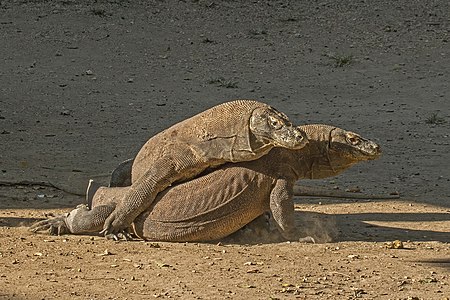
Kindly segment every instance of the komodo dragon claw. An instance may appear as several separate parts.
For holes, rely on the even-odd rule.
[[[99,233],[104,236],[108,239],[119,240],[119,239],[118,235],[124,232],[124,229],[120,229],[114,230],[114,228],[111,224],[108,219],[106,219],[104,224],[103,231],[102,229]],[[114,219],[110,216],[114,214],[114,211],[108,218]]]
[[[127,231],[123,231],[116,234],[111,234],[113,233],[107,234],[105,234],[105,236],[108,240],[121,241],[132,241],[133,239],[133,238],[130,233],[126,232]]]
[[[38,232],[43,231],[47,231],[52,235],[59,235],[67,234],[71,233],[65,221],[68,215],[68,213],[66,213],[50,219],[46,219],[35,223],[31,226],[29,230],[35,233]]]

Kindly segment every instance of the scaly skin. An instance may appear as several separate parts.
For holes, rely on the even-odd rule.
[[[381,154],[378,145],[351,132],[325,125],[308,125],[299,127],[307,134],[310,143],[301,150],[290,150],[276,147],[268,154],[255,161],[224,165],[218,169],[192,180],[167,189],[158,195],[151,207],[137,217],[132,225],[136,235],[147,240],[178,241],[208,241],[220,239],[234,232],[266,212],[271,212],[281,234],[286,240],[298,240],[299,236],[294,225],[294,209],[292,200],[293,186],[297,180],[323,178],[337,175],[358,162],[375,159]],[[92,200],[92,211],[85,208],[81,214],[79,209],[75,211],[79,217],[73,217],[69,223],[64,216],[59,219],[42,221],[35,229],[42,230],[59,226],[63,220],[70,224],[72,233],[96,232],[98,225],[90,227],[90,224],[97,224],[106,219],[108,214],[121,199],[130,187],[116,187],[114,188],[98,188]],[[125,185],[129,171],[130,162],[120,166],[115,178],[123,178],[124,182],[117,181],[112,184]]]
[[[102,231],[105,235],[119,233],[126,229],[136,217],[151,205],[157,194],[176,182],[187,180],[195,177],[208,168],[221,165],[227,162],[238,162],[255,160],[266,154],[274,147],[285,147],[291,149],[300,149],[306,145],[307,141],[303,132],[292,125],[286,116],[267,105],[256,101],[248,100],[237,100],[216,106],[181,122],[165,130],[149,139],[136,156],[132,169],[131,185],[113,211],[106,220]]]

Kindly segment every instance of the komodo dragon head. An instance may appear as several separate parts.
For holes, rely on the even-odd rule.
[[[382,153],[379,145],[372,141],[361,137],[361,136],[353,132],[347,131],[339,128],[335,128],[330,132],[329,143],[329,152],[332,157],[336,156],[335,154],[339,153],[339,157],[356,160],[356,161],[373,160],[379,157]]]
[[[290,149],[302,149],[308,142],[306,135],[299,127],[294,127],[286,115],[269,106],[265,106],[254,109],[249,121],[249,128],[254,137],[253,143],[271,144],[277,147],[282,147]]]
[[[355,164],[359,162],[376,159],[380,156],[382,152],[379,145],[372,141],[364,138],[357,134],[334,126],[313,124],[309,125],[299,126],[306,134],[309,140],[309,144],[302,150],[307,151],[310,162],[309,178],[314,179],[323,178],[337,175]]]

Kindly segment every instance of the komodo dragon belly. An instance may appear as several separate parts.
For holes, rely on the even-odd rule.
[[[160,194],[150,209],[138,216],[134,223],[134,228],[137,235],[147,240],[178,241],[202,241],[220,239],[236,231],[269,209],[268,197],[273,183],[271,178],[243,167],[230,166],[219,170],[191,181],[175,186]]]

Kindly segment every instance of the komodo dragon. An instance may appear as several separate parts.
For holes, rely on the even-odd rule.
[[[298,234],[294,224],[294,209],[292,197],[294,183],[300,179],[316,179],[337,175],[358,162],[375,159],[381,155],[381,150],[377,144],[354,133],[326,125],[306,125],[299,128],[306,133],[309,143],[301,150],[290,150],[282,148],[275,148],[268,154],[255,161],[224,165],[219,168],[192,180],[169,188],[158,195],[152,206],[135,219],[132,229],[138,237],[148,240],[173,241],[208,241],[220,239],[236,231],[267,211],[271,212],[280,232],[285,239],[298,240]],[[104,221],[122,199],[122,195],[131,187],[101,188],[87,192],[93,197],[90,209],[83,204],[67,214],[51,219],[41,221],[32,226],[31,231],[49,230],[54,234],[95,232],[102,228]]]
[[[238,162],[254,160],[266,154],[274,147],[285,147],[291,149],[299,149],[305,146],[307,141],[303,132],[292,125],[286,116],[266,104],[252,100],[236,100],[215,106],[205,111],[172,126],[149,139],[138,153],[132,166],[131,187],[122,195],[123,199],[118,202],[114,210],[105,221],[102,232],[106,235],[114,235],[127,229],[136,217],[151,205],[157,194],[176,182],[183,181],[193,178],[208,168],[221,165],[227,162]]]

